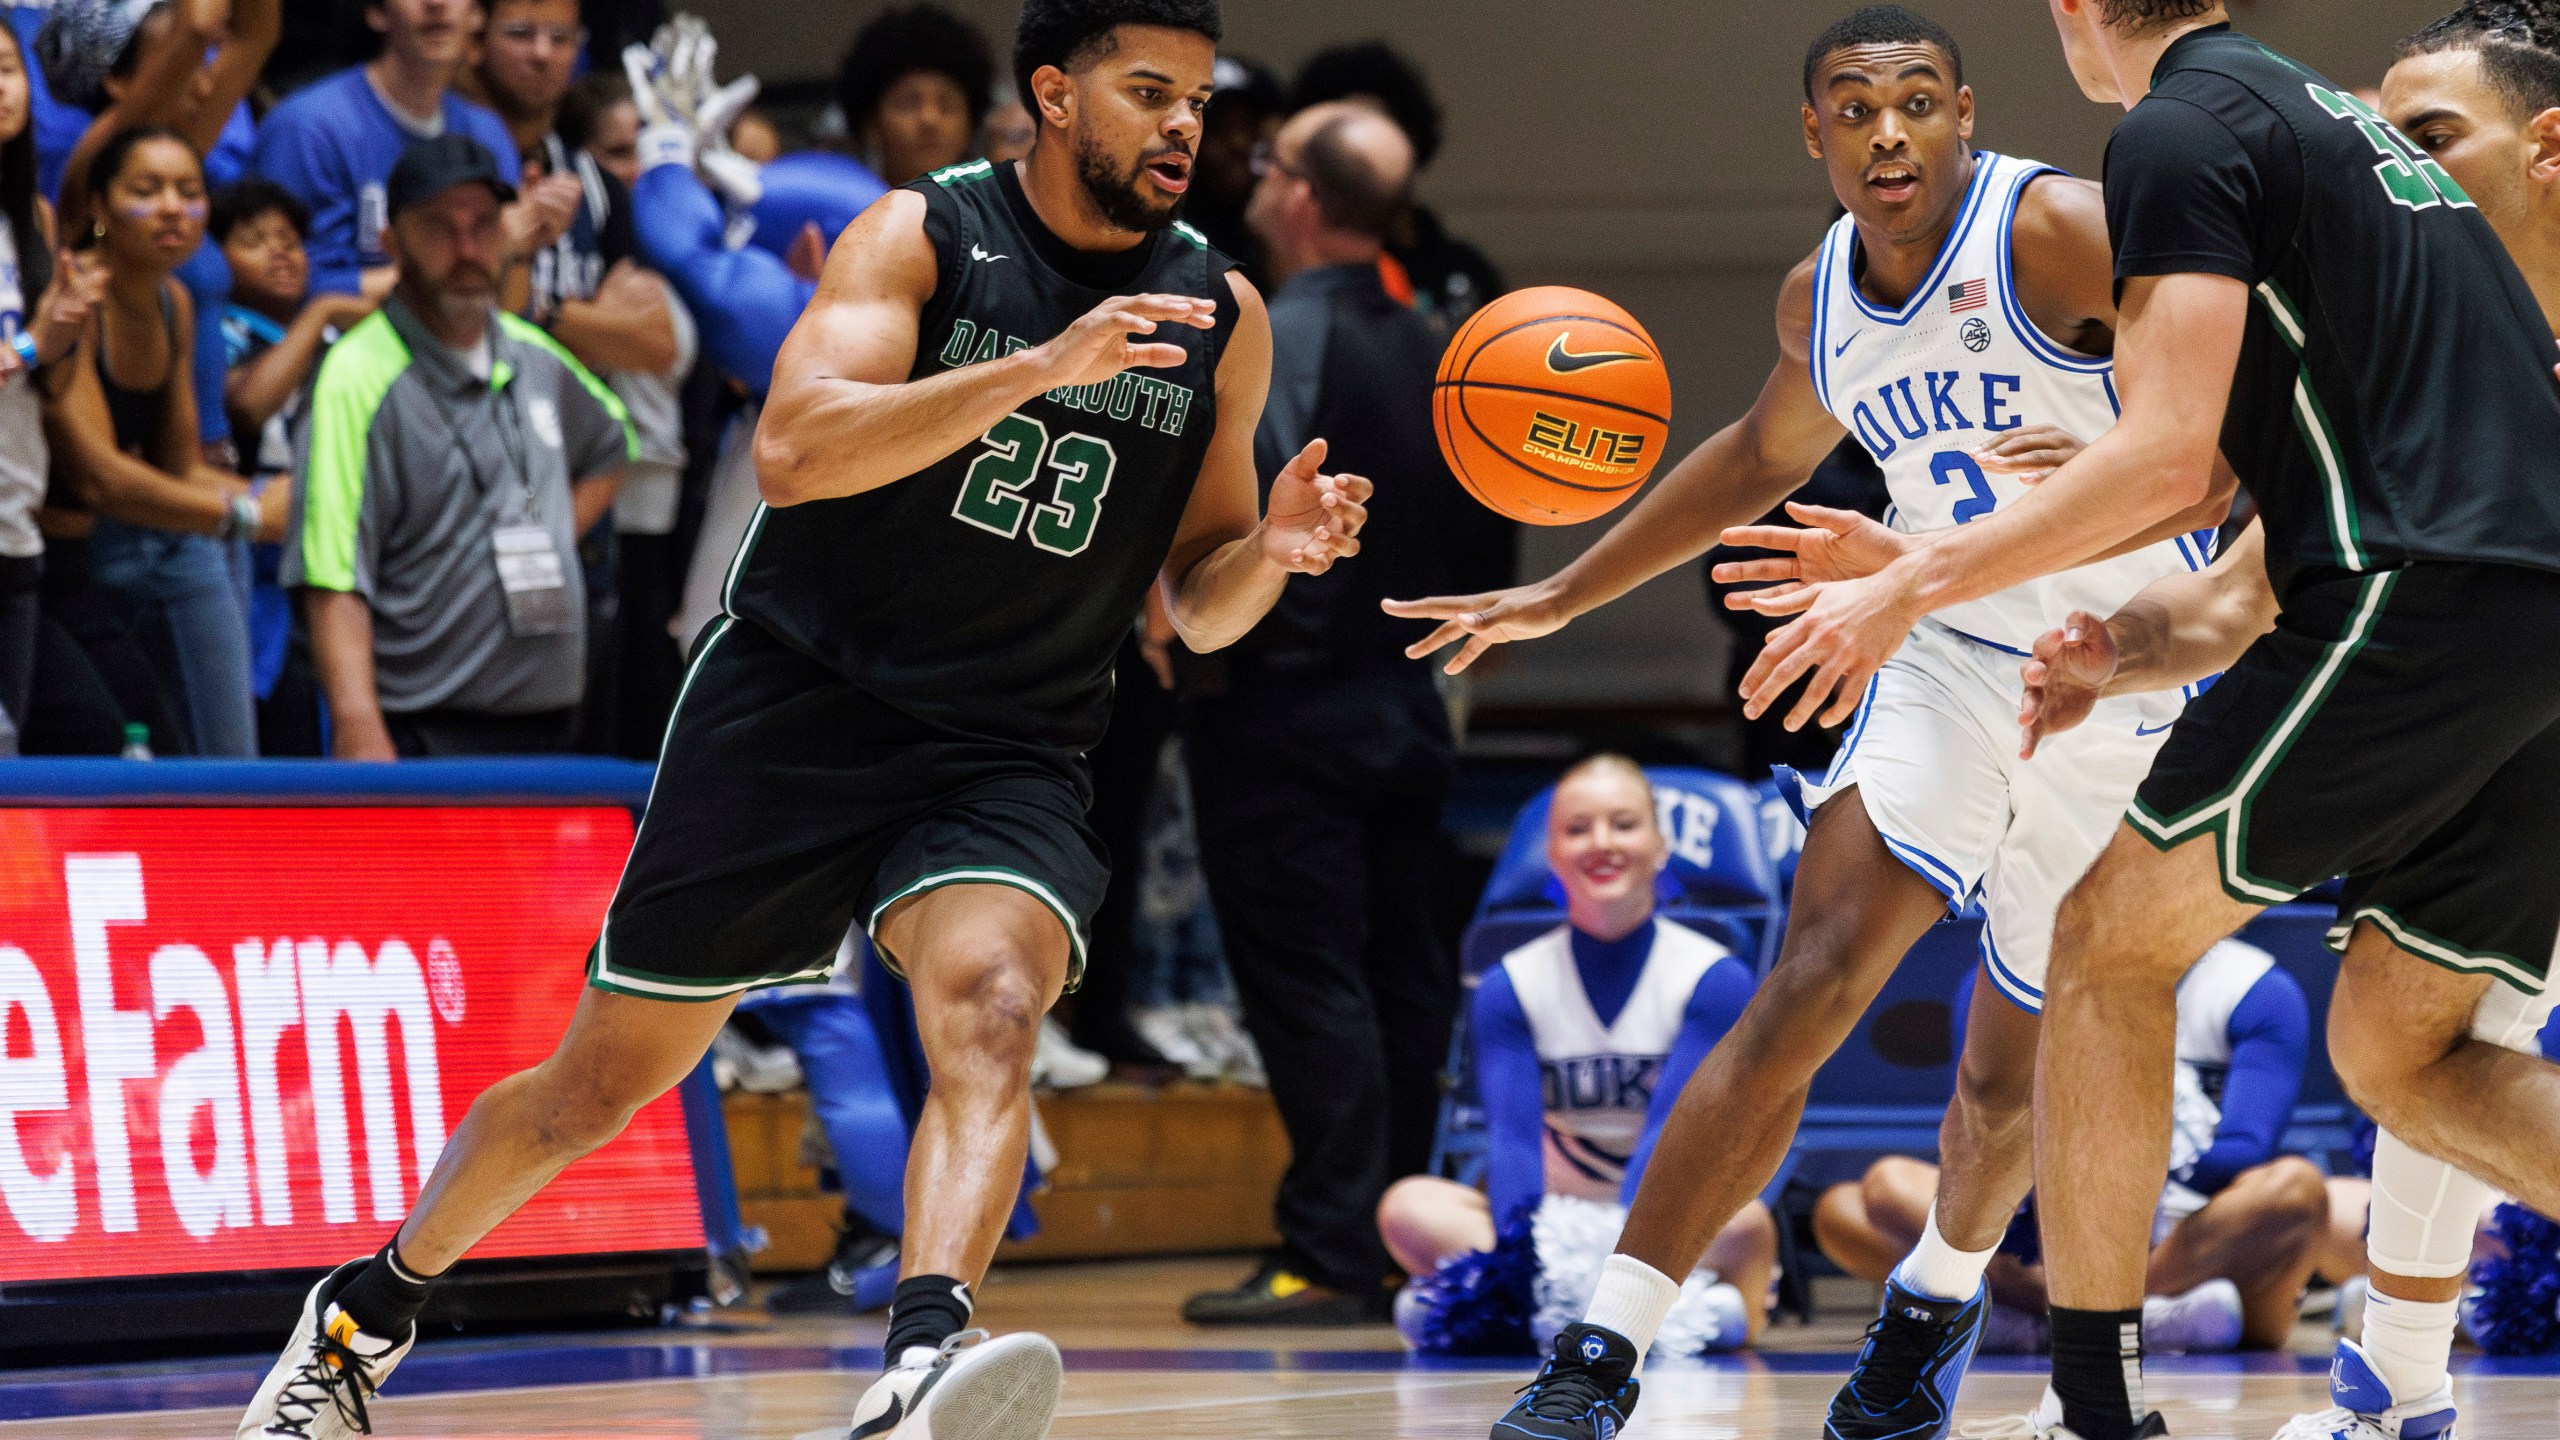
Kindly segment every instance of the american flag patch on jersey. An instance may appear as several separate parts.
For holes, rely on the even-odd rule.
[[[1971,281],[1950,285],[1949,290],[1950,313],[1961,313],[1986,307],[1988,299],[1988,279],[1977,279]]]

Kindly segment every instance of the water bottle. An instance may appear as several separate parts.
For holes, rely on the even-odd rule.
[[[124,741],[120,757],[126,760],[150,761],[156,758],[149,744],[149,729],[145,723],[133,722],[124,725]]]

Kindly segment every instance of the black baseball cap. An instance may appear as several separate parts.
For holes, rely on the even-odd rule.
[[[410,143],[395,166],[387,181],[387,210],[393,217],[420,203],[428,202],[457,185],[476,183],[487,185],[502,205],[514,201],[517,192],[500,171],[496,158],[486,146],[465,134],[449,133]]]

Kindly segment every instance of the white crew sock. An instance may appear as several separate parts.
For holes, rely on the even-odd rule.
[[[1933,1206],[1916,1247],[1895,1270],[1893,1280],[1904,1288],[1931,1299],[1969,1301],[1980,1288],[1989,1263],[1997,1251],[1997,1245],[1972,1253],[1954,1248],[1939,1232]]]
[[[2456,1325],[2458,1301],[2422,1302],[2393,1298],[2374,1288],[2369,1294],[2360,1342],[2391,1389],[2395,1405],[2426,1399],[2449,1384],[2449,1355]]]
[[[1624,1254],[1613,1254],[1605,1261],[1596,1290],[1584,1317],[1584,1323],[1613,1331],[1629,1340],[1641,1357],[1648,1351],[1667,1312],[1682,1292],[1679,1284],[1645,1263]]]

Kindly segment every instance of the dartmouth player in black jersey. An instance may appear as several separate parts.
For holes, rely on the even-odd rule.
[[[2024,501],[1859,580],[1811,587],[1745,688],[1756,708],[1800,675],[1814,676],[1805,715],[1843,705],[1910,626],[1908,616],[2077,561],[2203,486],[2216,440],[2260,501],[2270,627],[2179,723],[2118,835],[2064,905],[2056,933],[2038,1097],[2038,1180],[2053,1304],[2054,1384],[2023,1433],[2105,1440],[2167,1433],[2141,1403],[2139,1304],[2151,1203],[2165,1170],[2176,978],[2202,950],[2261,909],[2344,875],[2330,1050],[2351,1095],[2395,1136],[2547,1210],[2560,1205],[2560,1070],[2507,1046],[2541,1005],[2560,914],[2560,621],[2560,356],[2532,293],[2470,198],[2446,172],[2351,95],[2231,30],[2217,0],[2049,0],[2082,89],[2131,110],[2110,144],[2106,188],[2122,301],[2117,353],[2123,420]],[[2450,1435],[2451,1408],[2390,1418],[2390,1436]]]
[[[1045,1432],[1060,1390],[1059,1353],[1044,1337],[970,1332],[970,1288],[984,1273],[1021,1184],[1031,1115],[1028,1076],[1039,1017],[1076,978],[1107,866],[1090,829],[1083,758],[1108,721],[1112,661],[1150,586],[1160,584],[1177,630],[1197,650],[1235,641],[1272,606],[1291,572],[1318,573],[1357,551],[1368,481],[1320,474],[1318,440],[1260,490],[1252,449],[1271,364],[1263,302],[1227,259],[1171,216],[1190,179],[1221,26],[1216,0],[1026,0],[1014,64],[1041,131],[1026,161],[950,167],[883,197],[837,240],[815,298],[782,348],[755,443],[764,506],[732,564],[722,615],[697,644],[635,848],[589,962],[590,988],[551,1060],[493,1086],[472,1106],[391,1244],[323,1280],[239,1433],[312,1437],[365,1428],[364,1402],[410,1345],[426,1286],[561,1169],[693,1068],[745,989],[825,975],[849,927],[861,925],[910,986],[933,1081],[907,1166],[908,1221],[885,1349],[889,1370],[856,1407],[853,1440],[1029,1440]]]

